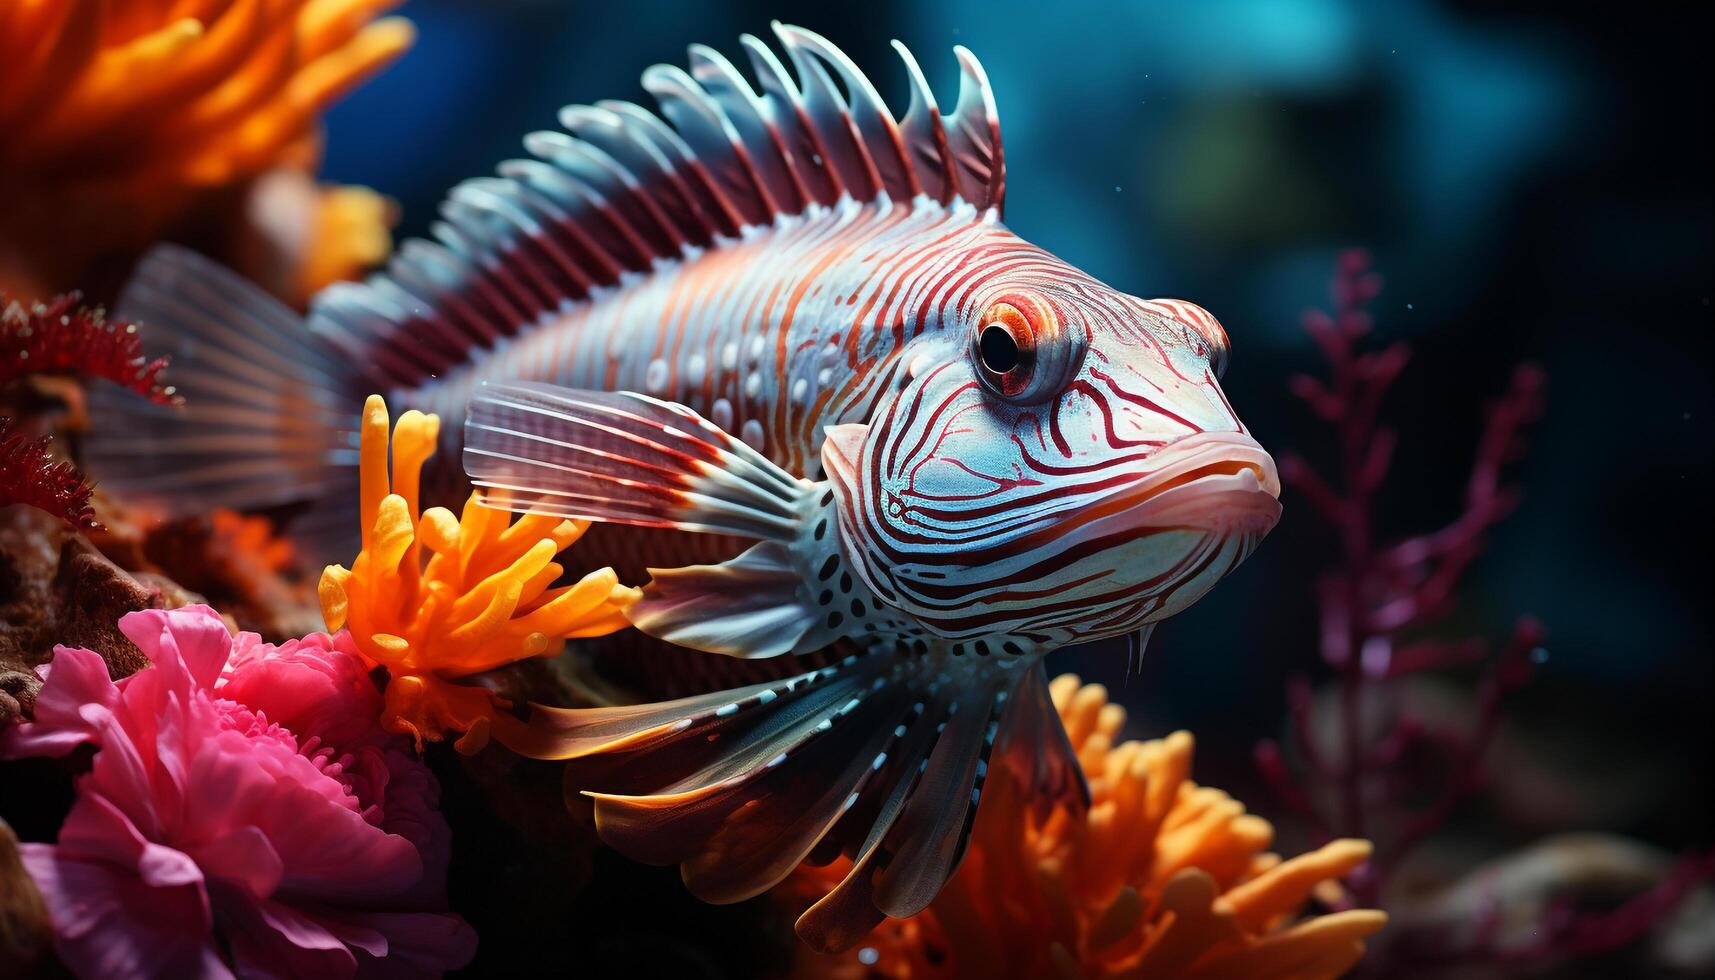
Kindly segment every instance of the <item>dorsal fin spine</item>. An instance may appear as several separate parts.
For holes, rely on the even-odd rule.
[[[542,247],[548,252],[556,270],[566,284],[562,293],[577,298],[587,295],[594,285],[594,280],[579,264],[575,255],[568,251],[568,246],[585,255],[591,251],[579,242],[571,228],[572,218],[556,195],[542,188],[541,182],[551,174],[556,181],[568,179],[551,167],[536,161],[514,160],[501,163],[500,172],[517,180],[526,201],[541,211],[548,220],[543,226]]]
[[[633,128],[655,142],[657,146],[675,165],[671,170],[685,177],[683,184],[691,193],[692,200],[716,234],[736,235],[744,222],[735,207],[709,175],[707,169],[676,132],[658,117],[637,105],[623,102],[614,104],[615,111]]]
[[[747,145],[752,146],[751,158],[760,170],[765,169],[779,213],[798,213],[810,202],[811,197],[778,130],[768,123],[761,99],[730,61],[714,49],[694,43],[689,49],[692,77],[721,105]]]
[[[999,210],[1004,196],[1004,170],[998,118],[991,87],[980,63],[968,49],[961,45],[953,48],[961,69],[960,89],[953,116],[953,128],[968,145],[952,148],[953,159],[979,158],[987,175],[981,184],[976,183],[976,167],[969,167],[971,183],[960,188],[960,195],[981,209],[992,208]]]
[[[491,349],[552,313],[670,263],[684,261],[800,216],[865,207],[972,207],[974,221],[997,221],[1004,194],[1004,161],[991,88],[980,66],[965,48],[954,48],[961,71],[957,104],[943,116],[913,55],[894,41],[909,80],[911,105],[902,119],[893,114],[856,63],[814,32],[776,23],[773,28],[786,57],[751,35],[740,38],[753,71],[748,76],[710,47],[692,46],[688,70],[658,64],[645,73],[644,86],[660,102],[658,113],[621,100],[564,108],[559,115],[566,132],[535,132],[524,139],[531,158],[502,163],[498,177],[469,180],[452,191],[433,230],[435,242],[405,243],[386,272],[362,284],[331,287],[313,305],[311,327],[368,369],[363,385],[414,386],[464,361],[472,347]]]
[[[538,260],[508,263],[505,267],[508,280],[515,285],[516,299],[523,309],[533,312],[552,305],[555,297],[561,293],[544,274],[540,259],[553,262],[547,227],[514,202],[511,188],[503,184],[500,190],[493,185],[497,178],[475,178],[464,182],[454,189],[450,206],[458,206],[458,216],[471,224],[480,224],[484,213],[502,222],[508,227],[493,230],[493,240],[516,245],[518,253],[535,252]]]
[[[892,45],[905,64],[910,82],[911,100],[903,126],[908,152],[919,152],[930,161],[938,180],[938,186],[931,188],[925,181],[924,191],[941,205],[948,205],[956,194],[957,180],[945,131],[935,98],[914,56],[902,42],[894,40]],[[917,130],[923,130],[931,144],[929,148],[918,147]]]
[[[841,160],[853,172],[845,176],[844,184],[854,200],[870,200],[883,189],[879,173],[854,123],[848,107],[839,94],[821,61],[813,56],[800,31],[776,21],[772,26],[785,47],[799,77],[799,85],[811,125],[820,133],[822,146],[832,152],[836,167]]]
[[[377,295],[370,302],[371,317],[375,319],[387,318],[392,322],[409,317],[413,308],[420,308],[423,302],[397,277],[390,279],[377,277],[374,287]],[[418,360],[426,362],[432,374],[442,372],[457,363],[456,352],[465,343],[462,334],[451,324],[438,320],[430,320],[431,328],[444,345],[424,344],[414,349]],[[387,301],[392,308],[383,310],[379,301]]]
[[[478,258],[479,265],[488,272],[487,278],[479,277],[478,282],[487,284],[489,298],[507,321],[519,324],[529,321],[534,302],[528,290],[510,264],[499,261],[502,247],[515,242],[503,242],[487,228],[478,223],[475,209],[455,198],[450,198],[441,205],[448,233],[456,234],[466,250]]]
[[[437,283],[434,294],[451,313],[451,319],[479,344],[489,346],[499,339],[500,333],[467,302],[455,286]],[[455,276],[461,271],[462,261],[441,243],[427,240],[413,240],[405,243],[401,250],[404,264],[427,270],[432,263],[438,264]],[[372,280],[384,278],[376,275]]]
[[[711,137],[719,142],[719,148],[711,147],[713,154],[705,154],[692,147],[693,154],[701,161],[722,153],[730,155],[747,186],[737,189],[740,196],[727,195],[736,210],[742,212],[745,225],[765,225],[779,209],[724,108],[690,76],[675,66],[657,64],[644,73],[643,83],[646,90],[657,97],[663,111],[678,130],[688,138],[698,124],[712,128]],[[745,209],[743,197],[755,197],[754,207]]]
[[[836,169],[820,135],[810,123],[799,89],[771,49],[758,38],[747,34],[741,40],[764,91],[772,122],[777,129],[790,125],[794,142],[802,142],[810,151],[807,158],[789,143],[788,152],[793,154],[801,166],[824,178],[828,187],[813,200],[824,205],[832,205],[847,189]]]
[[[799,28],[793,30],[802,47],[838,74],[847,91],[847,114],[858,136],[857,143],[870,163],[884,193],[899,200],[910,200],[922,191],[904,148],[896,122],[868,78],[849,57],[819,34]]]
[[[637,190],[637,196],[662,223],[668,237],[681,248],[687,243],[694,243],[703,230],[700,226],[686,221],[681,214],[690,206],[666,159],[651,142],[631,139],[622,119],[603,102],[593,106],[567,106],[560,111],[559,122],[573,135],[564,137],[557,133],[538,133],[538,139],[581,143],[611,160]],[[539,155],[558,166],[566,165],[556,158],[533,149]],[[654,193],[642,192],[644,186],[657,187]]]
[[[537,190],[556,202],[562,209],[558,221],[569,224],[575,220],[568,209],[575,207],[580,200],[598,206],[611,200],[612,208],[600,208],[601,218],[614,227],[632,253],[630,268],[646,267],[650,259],[665,249],[677,249],[685,241],[649,196],[639,192],[634,176],[598,146],[569,135],[543,131],[526,135],[525,146],[537,159],[508,161],[500,166],[504,174],[509,167],[523,175]],[[585,162],[601,171],[616,186],[612,199],[602,196],[585,177]],[[638,227],[639,216],[649,224],[648,230]],[[652,245],[646,236],[652,231],[658,240]]]
[[[561,218],[553,221],[551,230],[559,234],[595,267],[595,274],[585,273],[581,278],[587,283],[586,290],[594,287],[597,283],[610,281],[617,277],[627,266],[578,222],[570,220],[570,216],[563,213]],[[613,224],[608,212],[600,207],[603,202],[598,194],[573,175],[561,173],[565,188],[591,204],[607,223]],[[544,229],[542,235],[546,235],[550,229]]]

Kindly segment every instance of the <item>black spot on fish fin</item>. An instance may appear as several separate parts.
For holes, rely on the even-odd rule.
[[[685,406],[634,393],[578,390],[533,383],[483,385],[469,403],[465,428],[464,467],[487,505],[509,510],[786,542],[796,540],[806,506],[820,492]]]
[[[920,773],[946,728],[950,691],[944,684],[917,690],[909,713],[895,730],[898,739],[889,749],[870,792],[864,794],[831,836],[842,840],[853,858],[853,867],[832,890],[803,913],[795,925],[798,936],[814,949],[828,954],[851,948],[887,917],[876,902],[877,873],[895,857],[888,845],[889,837],[917,786]]]
[[[876,907],[891,917],[909,917],[925,909],[960,863],[972,830],[1008,691],[978,687],[959,691],[951,702],[945,726],[924,763],[894,828],[887,837],[892,857],[878,869],[874,898]]]
[[[168,379],[185,401],[182,407],[157,406],[108,385],[88,388],[89,409],[96,422],[82,445],[87,469],[105,488],[173,516],[202,515],[215,508],[255,509],[309,501],[313,509],[289,529],[302,552],[314,560],[348,561],[357,539],[357,431],[362,397],[354,387],[355,368],[310,332],[297,314],[256,285],[215,262],[180,246],[160,245],[144,257],[116,303],[115,317],[140,324],[149,350],[169,356]]]

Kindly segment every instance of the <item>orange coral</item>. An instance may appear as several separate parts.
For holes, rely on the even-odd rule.
[[[39,0],[0,0],[0,215],[0,271],[15,289],[55,287],[103,253],[141,248],[172,220],[205,201],[199,194],[237,185],[278,167],[312,170],[319,154],[318,116],[329,104],[403,53],[413,40],[412,25],[402,18],[373,19],[399,0]]]
[[[222,551],[234,555],[248,556],[263,572],[278,573],[284,571],[292,565],[294,558],[294,548],[289,540],[276,534],[273,522],[264,516],[243,514],[232,510],[221,508],[211,512],[209,516],[212,529]]]
[[[366,187],[341,185],[319,187],[308,245],[303,252],[303,261],[297,271],[294,294],[308,297],[333,282],[359,278],[364,271],[384,261],[392,251],[393,202]]]
[[[467,733],[457,743],[461,750],[474,753],[486,743],[497,702],[487,688],[454,684],[454,680],[528,658],[557,655],[566,638],[604,635],[630,625],[623,612],[640,593],[619,583],[611,567],[594,571],[572,585],[550,588],[564,570],[553,558],[583,535],[589,523],[529,514],[510,524],[506,513],[467,500],[460,519],[439,506],[418,513],[420,467],[433,452],[440,420],[413,410],[402,414],[391,437],[392,477],[388,476],[388,414],[381,396],[371,395],[364,408],[360,437],[362,549],[350,568],[328,565],[318,588],[328,630],[349,629],[361,653],[389,671],[384,726],[423,740],[439,740],[447,730]]]
[[[1339,976],[1362,957],[1364,939],[1386,922],[1381,911],[1351,910],[1303,919],[1298,912],[1313,891],[1350,872],[1370,855],[1368,842],[1342,839],[1287,862],[1268,852],[1273,828],[1221,791],[1189,781],[1193,739],[1183,731],[1158,740],[1113,745],[1126,713],[1107,701],[1105,689],[1065,675],[1052,682],[1052,696],[1091,784],[1092,804],[1086,817],[1059,805],[1044,819],[1035,818],[1007,766],[996,765],[965,863],[928,910],[911,919],[886,921],[855,951],[835,957],[806,954],[800,973],[813,976],[873,976],[915,980],[955,976],[1099,978],[1314,978]],[[805,868],[800,875],[826,876],[830,870]]]

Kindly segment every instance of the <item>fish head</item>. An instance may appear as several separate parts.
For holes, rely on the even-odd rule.
[[[1062,271],[988,283],[948,309],[949,324],[907,347],[896,383],[866,425],[831,427],[822,457],[837,494],[841,543],[858,572],[875,594],[943,638],[1008,635],[1044,649],[1129,634],[1189,606],[1249,555],[1280,517],[1275,463],[1239,421],[1217,383],[1227,358],[1227,338],[1216,318],[1189,302],[1133,298],[1064,266]]]

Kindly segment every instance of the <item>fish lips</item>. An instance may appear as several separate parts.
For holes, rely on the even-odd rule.
[[[1152,455],[1146,469],[1110,502],[1123,505],[1127,522],[1144,531],[1179,529],[1258,541],[1272,529],[1281,517],[1280,484],[1276,465],[1268,453],[1246,432],[1217,431],[1192,434],[1170,443]]]

